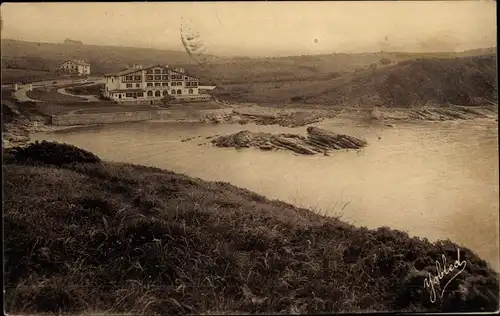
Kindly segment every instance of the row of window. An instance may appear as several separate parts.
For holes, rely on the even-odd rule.
[[[166,69],[155,69],[153,72],[153,69],[149,69],[145,72],[148,74],[154,74],[152,73],[156,74],[167,73],[168,75],[169,71]]]
[[[142,81],[142,76],[138,75],[139,76],[125,76],[123,80],[124,81]]]
[[[158,90],[153,92],[153,91],[149,90],[151,91],[147,91],[147,96],[150,97],[154,97],[152,96],[159,97],[168,95],[168,91],[166,90],[163,91],[163,94],[162,92]],[[137,97],[144,97],[144,93],[140,92],[138,93],[127,93],[124,95],[128,98]],[[179,90],[172,89],[171,92],[171,94],[178,94],[178,95],[182,94],[182,90],[178,89]],[[189,89],[188,92],[189,94],[193,94],[193,89]],[[121,98],[121,94],[120,93],[119,98]]]
[[[164,83],[157,82],[153,83],[151,82],[147,82],[147,87],[151,87],[155,86],[156,87],[165,86],[169,86],[169,83],[167,82],[162,82]],[[182,82],[173,82],[172,81],[171,86],[182,86]],[[133,84],[126,83],[126,88],[133,88]],[[191,85],[187,84],[187,86],[197,87],[197,83],[195,82],[192,83],[195,85]],[[142,86],[138,83],[136,83],[135,86],[136,88],[140,88]]]
[[[146,75],[146,81],[154,81],[152,80],[161,81],[161,80],[165,81],[169,80],[169,76],[167,75]],[[142,81],[142,76],[138,75],[132,76],[134,75],[131,75],[123,77],[123,82],[130,81]],[[181,75],[171,75],[170,78],[172,80],[188,80],[189,78],[188,76],[184,77]]]

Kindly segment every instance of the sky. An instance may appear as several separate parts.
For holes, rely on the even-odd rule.
[[[2,25],[2,38],[44,42],[61,42],[68,38],[82,41],[87,44],[144,47],[183,50],[181,39],[181,25],[185,25],[183,33],[198,34],[197,44],[204,47],[206,53],[218,55],[272,56],[321,54],[346,52],[403,51],[421,52],[442,51],[455,51],[496,46],[496,3],[490,0],[458,1],[382,1],[260,2],[168,2],[116,3],[1,3]]]

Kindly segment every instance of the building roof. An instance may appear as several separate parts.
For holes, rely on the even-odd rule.
[[[164,68],[176,73],[187,76],[195,78],[198,78],[185,72],[181,72],[177,71],[173,68],[164,65],[156,64],[157,65],[153,65],[141,68],[131,68],[117,72],[113,73],[105,74],[105,77],[113,77],[122,76],[139,71],[146,70],[157,67]]]
[[[60,64],[63,64],[67,62],[71,62],[76,64],[79,65],[86,66],[90,66],[90,64],[82,60],[70,59],[72,60],[67,60]]]
[[[128,69],[113,73],[105,74],[105,77],[115,77],[127,75],[131,73],[138,72],[138,71],[142,71],[144,69],[136,68],[130,68],[132,69]]]

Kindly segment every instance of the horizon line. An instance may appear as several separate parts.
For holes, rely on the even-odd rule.
[[[329,53],[308,54],[274,55],[266,55],[264,54],[260,55],[256,54],[252,55],[237,55],[215,54],[207,54],[207,57],[231,58],[235,59],[240,58],[248,58],[252,59],[267,58],[282,58],[293,57],[316,56],[320,56],[340,54],[350,55],[363,54],[391,53],[394,54],[398,53],[411,54],[440,54],[447,53],[454,54],[463,53],[469,51],[479,50],[496,49],[498,46],[490,46],[488,47],[479,47],[456,51],[417,51],[391,50],[367,51],[349,52],[333,51]],[[175,52],[182,53],[186,53],[186,51],[181,49],[174,49],[153,47],[118,45],[111,45],[87,43],[77,44],[67,44],[62,42],[39,41],[10,38],[2,38],[2,41],[13,41],[29,43],[49,44],[58,45],[72,45],[93,46],[108,47],[125,48],[144,49]],[[79,41],[68,38],[67,39],[74,41]]]

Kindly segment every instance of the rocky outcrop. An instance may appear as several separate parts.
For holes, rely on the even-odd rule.
[[[268,108],[261,108],[255,107],[252,109],[247,111],[242,109],[237,110],[235,109],[229,113],[209,113],[199,120],[203,123],[213,123],[217,124],[224,123],[234,123],[241,124],[254,123],[258,125],[279,125],[285,127],[297,127],[319,122],[328,117],[328,113],[325,111],[321,112],[317,111],[296,111],[290,110],[286,111],[282,110],[275,110]]]
[[[46,118],[36,115],[29,115],[29,116],[21,114],[17,106],[15,103],[4,100],[2,104],[2,111],[6,114],[3,118],[3,122],[2,145],[4,149],[19,146],[24,146],[30,142],[30,133],[46,130]]]
[[[308,136],[306,137],[299,135],[289,134],[254,133],[247,130],[241,131],[237,133],[225,136],[218,137],[212,141],[213,145],[220,147],[247,148],[251,147],[258,148],[262,150],[287,150],[304,155],[313,155],[319,153],[327,154],[329,150],[352,149],[358,149],[367,146],[367,141],[351,136],[339,134],[315,127],[308,127],[307,132]]]
[[[323,120],[327,117],[326,112],[312,111],[280,111],[276,113],[245,113],[244,111],[240,111],[234,110],[234,112],[241,117],[246,119],[259,125],[279,125],[285,127],[298,127],[307,125],[319,122]]]
[[[435,121],[465,120],[478,119],[495,119],[498,115],[498,109],[495,107],[477,107],[455,106],[444,106],[442,107],[424,107],[416,109],[409,109],[405,111],[400,111],[401,113],[392,110],[384,109],[383,113],[377,110],[380,114],[377,118],[372,114],[372,118],[377,119],[402,120],[412,120]]]

